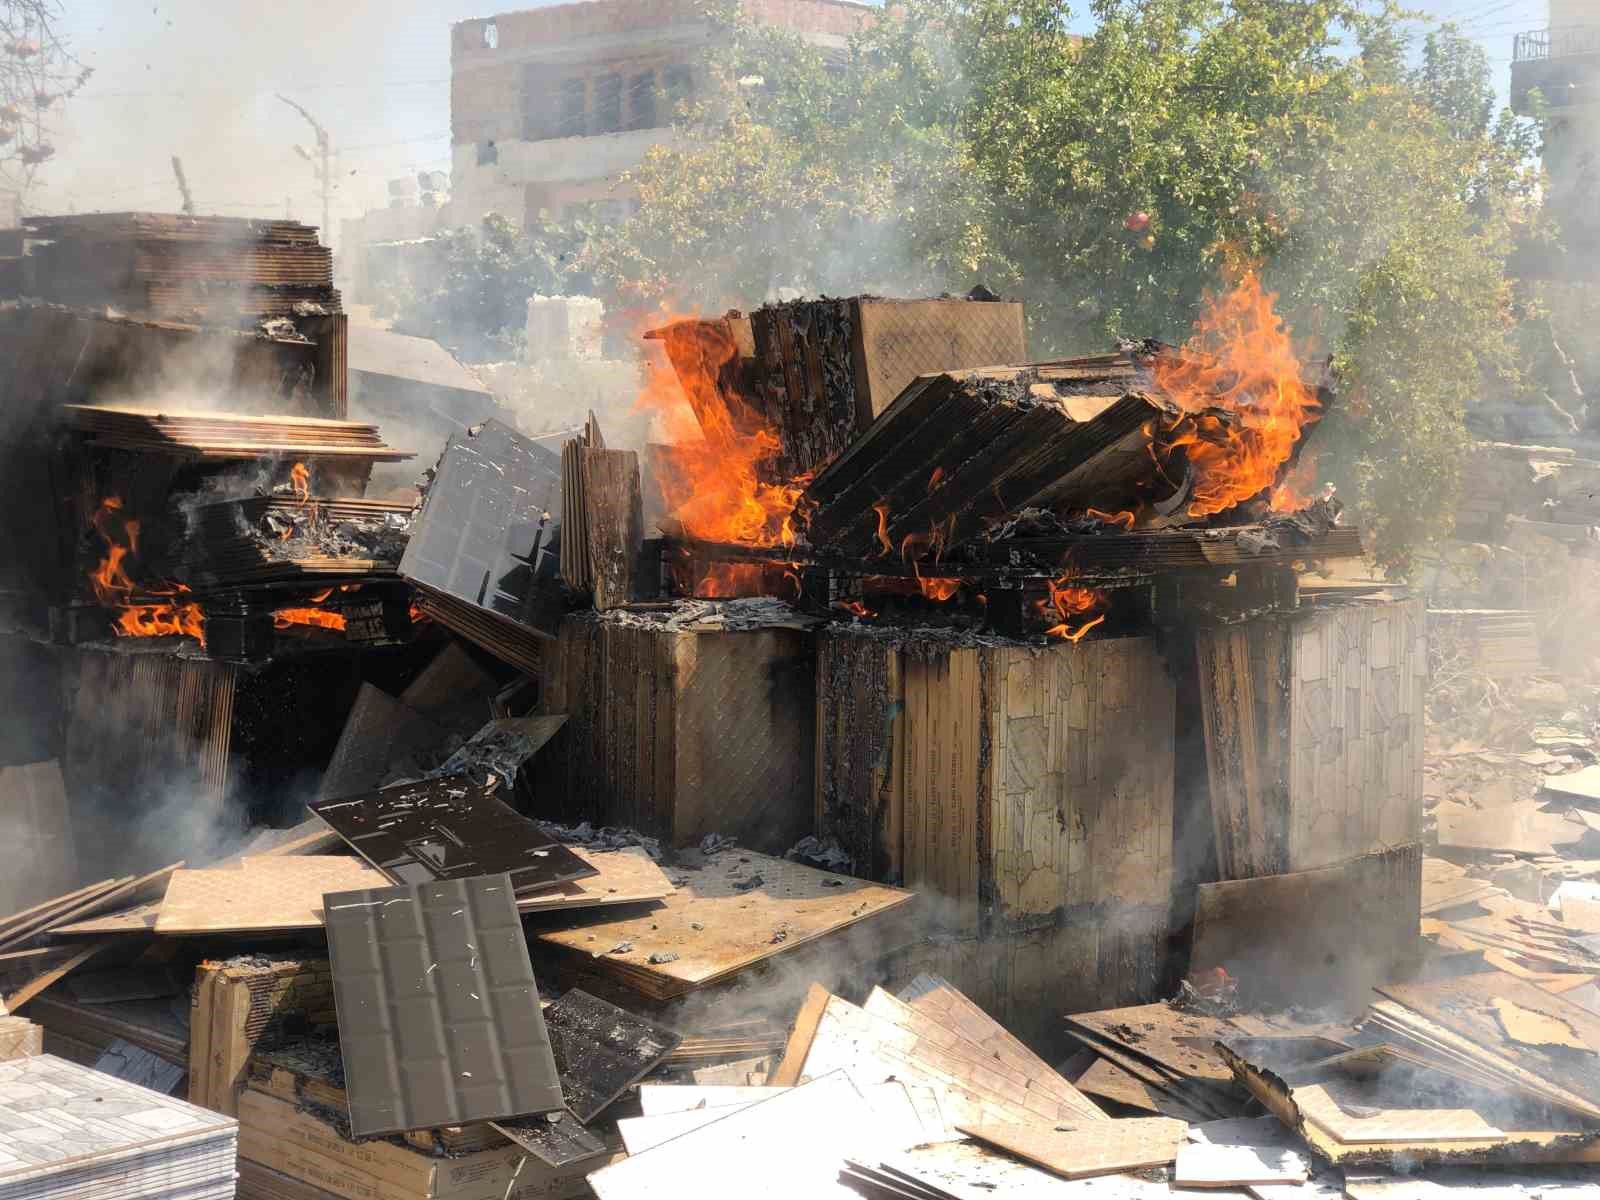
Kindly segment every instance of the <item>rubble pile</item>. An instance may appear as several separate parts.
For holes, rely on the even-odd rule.
[[[414,497],[367,498],[372,465],[404,454],[335,404],[336,381],[262,391],[242,365],[203,413],[129,401],[173,335],[295,347],[324,255],[302,229],[137,217],[44,221],[28,274],[53,301],[146,303],[116,334],[143,350],[82,378],[40,348],[9,386],[18,416],[2,445],[16,463],[46,456],[72,486],[7,591],[21,735],[0,769],[0,813],[25,847],[0,915],[0,1126],[28,1136],[0,1142],[0,1195],[119,1195],[190,1200],[541,1200],[776,1195],[965,1200],[983,1196],[1425,1200],[1456,1186],[1514,1196],[1576,1194],[1600,1153],[1600,792],[1595,693],[1526,669],[1540,636],[1524,613],[1425,609],[1408,591],[1359,577],[1360,534],[1298,465],[1300,446],[1334,396],[1319,372],[1254,360],[1224,339],[1028,364],[1021,307],[990,299],[800,301],[665,327],[648,397],[690,409],[704,437],[640,452],[609,447],[594,414],[558,453],[496,418],[451,433]],[[83,1155],[65,1154],[34,1094],[46,1084],[93,1132]],[[1271,300],[1248,278],[1225,304],[1272,332]],[[10,333],[88,313],[29,302]],[[186,281],[191,329],[172,328],[176,284]]]

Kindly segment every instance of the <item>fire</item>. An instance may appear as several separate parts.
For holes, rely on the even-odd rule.
[[[889,505],[887,500],[880,500],[872,506],[876,516],[876,536],[880,544],[882,553],[886,555],[893,551],[893,544],[888,535],[888,529]]]
[[[1132,511],[1123,511],[1115,513],[1110,513],[1090,507],[1085,510],[1088,517],[1097,519],[1108,525],[1117,525],[1126,530],[1131,530],[1135,524],[1138,516]]]
[[[1061,622],[1046,630],[1046,636],[1059,638],[1075,643],[1080,641],[1093,629],[1106,620],[1104,609],[1110,597],[1101,589],[1074,586],[1069,585],[1070,573],[1051,582],[1049,599],[1038,602],[1040,611],[1048,616],[1052,609]],[[1090,618],[1073,629],[1071,621]]]
[[[691,592],[697,598],[731,598],[761,594],[764,575],[763,567],[758,564],[736,564],[723,563],[711,565],[696,582]]]
[[[344,614],[315,607],[289,607],[275,610],[273,614],[274,629],[285,630],[295,626],[305,626],[343,632],[347,623]]]
[[[205,631],[203,611],[196,602],[156,603],[122,606],[112,626],[119,636],[139,637],[190,636],[205,645]]]
[[[943,577],[924,578],[919,575],[917,581],[925,598],[937,602],[943,602],[952,598],[960,589],[961,583],[959,579]]]
[[[296,499],[302,501],[308,500],[311,494],[310,483],[310,471],[303,462],[295,462],[290,469],[290,484]]]
[[[675,449],[669,469],[659,473],[665,501],[688,535],[697,539],[767,547],[792,546],[797,539],[793,521],[795,508],[810,475],[780,480],[775,466],[782,447],[777,434],[742,404],[737,422],[731,401],[718,384],[721,371],[737,354],[736,344],[716,323],[677,319],[660,332],[671,363],[652,362],[637,405],[659,416]]]
[[[105,544],[105,557],[89,574],[89,583],[101,607],[117,610],[111,626],[118,637],[190,636],[205,646],[204,614],[199,604],[189,601],[130,603],[136,593],[143,596],[175,595],[188,590],[184,585],[168,584],[145,586],[136,584],[127,571],[128,558],[137,555],[140,521],[130,519],[117,520],[124,506],[121,497],[105,497],[90,520],[92,526]]]
[[[1305,429],[1319,418],[1321,408],[1312,390],[1305,385],[1288,329],[1275,311],[1276,294],[1264,290],[1255,272],[1246,270],[1228,292],[1207,295],[1206,307],[1181,355],[1159,356],[1153,366],[1156,383],[1188,416],[1170,444],[1184,449],[1194,472],[1194,491],[1187,512],[1197,517],[1220,513],[1273,487]],[[1226,423],[1204,412],[1209,408],[1225,410],[1233,419]]]
[[[838,600],[833,602],[832,607],[845,611],[858,618],[870,618],[875,614],[859,601],[853,600],[848,601]]]

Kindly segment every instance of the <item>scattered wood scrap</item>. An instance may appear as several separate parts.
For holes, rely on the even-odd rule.
[[[598,972],[651,999],[667,1000],[708,986],[776,956],[790,953],[816,939],[838,935],[862,922],[872,925],[913,899],[913,893],[753,853],[724,851],[710,858],[703,868],[680,870],[678,888],[644,916],[598,916],[536,933],[534,946],[580,960]]]
[[[956,1126],[964,1133],[1070,1180],[1163,1166],[1173,1162],[1187,1142],[1187,1123],[1159,1117],[1047,1127],[1030,1125],[988,1123]]]

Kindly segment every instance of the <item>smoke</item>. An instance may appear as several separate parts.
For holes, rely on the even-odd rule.
[[[315,153],[315,135],[304,119],[276,97],[279,92],[304,105],[329,132],[337,158],[330,191],[334,223],[387,204],[387,180],[426,169],[449,169],[450,23],[481,14],[481,6],[464,0],[434,3],[355,0],[331,6],[306,0],[283,0],[267,9],[211,4],[196,0],[155,0],[141,6],[88,0],[67,4],[62,31],[96,75],[62,115],[55,160],[41,174],[41,187],[25,199],[30,211],[178,211],[182,200],[168,158],[180,157],[201,214],[283,216],[287,210],[308,223],[320,224],[320,189],[311,164],[294,151],[297,144]]]

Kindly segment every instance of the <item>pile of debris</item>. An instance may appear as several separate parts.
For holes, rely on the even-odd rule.
[[[1600,1157],[1600,1038],[1584,889],[1530,913],[1465,868],[1423,854],[1427,620],[1405,590],[1311,575],[1361,558],[1360,535],[1299,465],[1300,446],[1334,395],[1292,352],[1260,285],[1243,279],[1183,349],[1141,342],[1096,357],[1030,364],[1020,306],[991,299],[805,301],[667,326],[647,397],[694,424],[674,445],[609,448],[595,416],[557,452],[495,418],[451,434],[412,503],[366,498],[372,464],[402,456],[341,404],[312,333],[331,297],[299,228],[136,217],[43,220],[22,274],[51,302],[144,304],[137,322],[27,300],[11,309],[19,360],[6,454],[49,461],[51,524],[6,528],[32,555],[7,586],[19,629],[0,649],[49,682],[17,700],[20,748],[0,766],[0,809],[27,838],[0,947],[1,1067],[116,1114],[87,1159],[0,1146],[0,1195],[87,1195],[97,1172],[124,1170],[131,1197],[245,1196],[265,1200],[487,1200],[832,1194],[934,1200],[1016,1194],[1421,1197],[1466,1165],[1555,1171]],[[155,401],[176,346],[236,351],[206,406]],[[57,326],[121,348],[65,360],[32,339]],[[27,1087],[0,1087],[0,1128],[33,1129]],[[162,325],[175,278],[204,327]],[[172,844],[233,821],[231,837]]]

